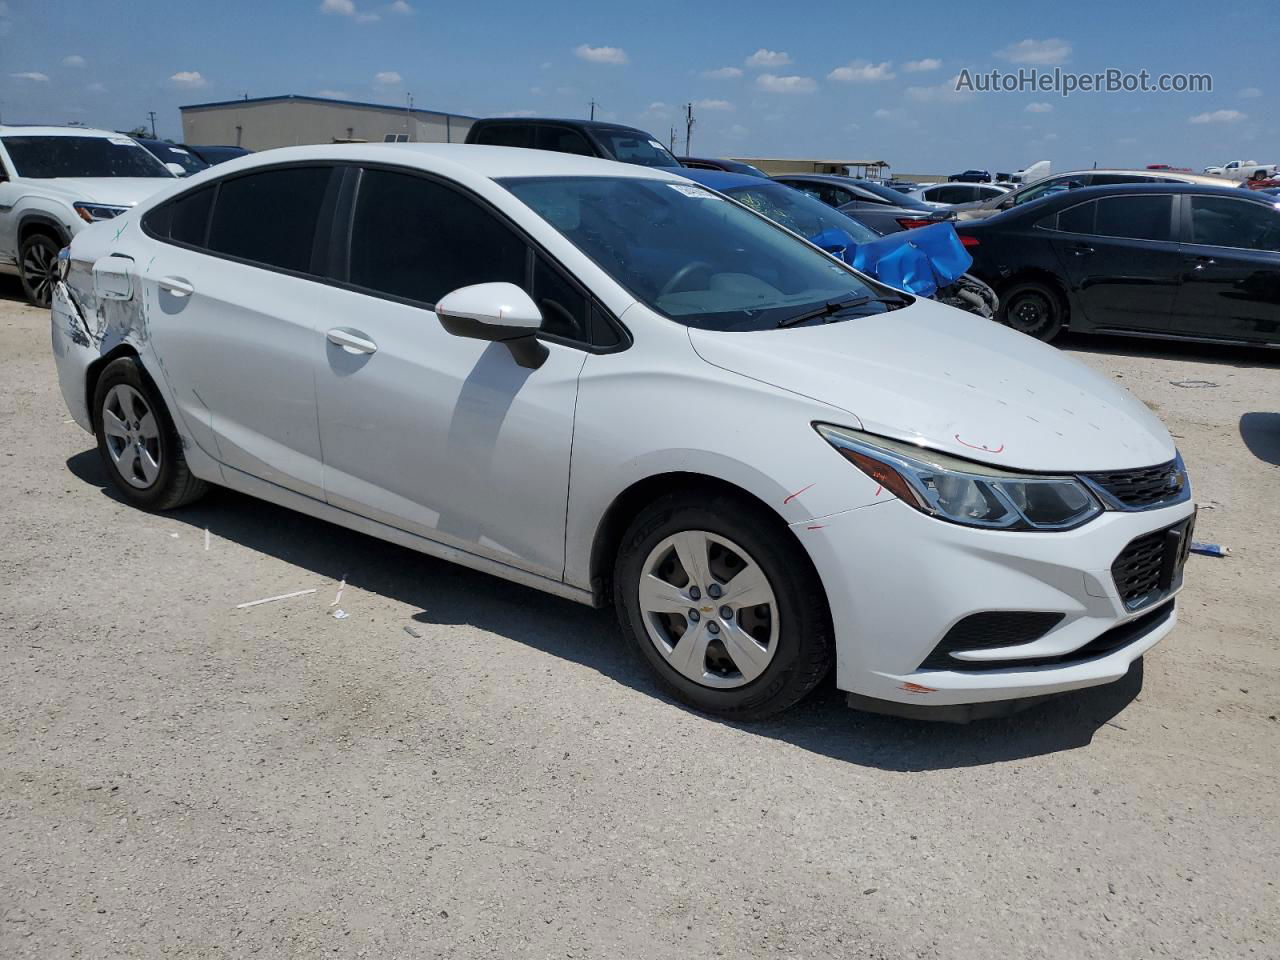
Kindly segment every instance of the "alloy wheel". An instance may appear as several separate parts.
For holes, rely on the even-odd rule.
[[[704,686],[729,690],[746,685],[762,674],[776,655],[779,632],[778,603],[764,570],[736,543],[708,531],[688,530],[666,537],[653,548],[644,562],[638,589],[639,608],[648,637],[663,658],[682,676]]]
[[[50,305],[53,287],[57,280],[57,254],[48,244],[35,242],[28,245],[22,259],[22,271],[33,298],[40,307]]]
[[[141,489],[149,488],[159,476],[162,456],[159,424],[145,397],[129,384],[117,384],[107,393],[101,413],[108,454],[121,477],[131,486]]]

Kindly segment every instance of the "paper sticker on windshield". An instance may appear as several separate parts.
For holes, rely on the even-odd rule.
[[[665,146],[658,141],[651,139],[647,142],[654,148],[660,150],[665,150]]]
[[[125,137],[110,137],[109,140],[112,144],[128,146],[139,146],[132,139]]]
[[[190,155],[187,150],[176,147],[170,147],[169,150],[174,153],[185,155]]]
[[[683,184],[670,183],[666,184],[672,189],[686,196],[703,199],[713,199],[714,195],[701,187]]]

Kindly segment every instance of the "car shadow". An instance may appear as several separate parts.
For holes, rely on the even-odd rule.
[[[1280,367],[1280,349],[1257,346],[1241,346],[1203,343],[1170,339],[1157,341],[1151,339],[1118,335],[1098,335],[1067,332],[1053,341],[1053,346],[1078,352],[1098,354],[1119,354],[1127,356],[1166,360],[1192,360],[1209,364],[1239,367]]]
[[[1280,412],[1250,412],[1242,415],[1239,424],[1240,435],[1249,451],[1260,460],[1275,465],[1280,465]]]
[[[593,609],[480,573],[223,488],[214,488],[206,498],[165,516],[335,581],[345,576],[349,586],[395,600],[416,610],[404,625],[472,626],[592,669],[604,678],[682,708],[659,688],[644,665],[625,646],[610,611]],[[749,733],[852,764],[902,772],[977,766],[1053,753],[1088,746],[1098,728],[1114,719],[1142,690],[1142,665],[1140,660],[1120,682],[1051,699],[1013,717],[959,725],[887,717],[850,710],[831,676],[805,701],[777,718],[755,723],[717,721]],[[66,467],[80,480],[132,510],[109,484],[96,448],[69,457]]]
[[[0,299],[15,301],[21,303],[27,303],[26,298],[23,292],[20,280],[15,276],[4,274],[0,274]]]

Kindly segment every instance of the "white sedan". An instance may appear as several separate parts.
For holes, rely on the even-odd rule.
[[[674,696],[704,711],[740,718],[765,716],[797,702],[835,665],[836,682],[858,707],[956,718],[980,715],[1044,694],[1113,681],[1173,627],[1194,506],[1173,441],[1158,419],[1124,390],[1040,342],[975,317],[880,285],[744,206],[666,171],[556,153],[476,145],[319,145],[264,152],[210,169],[77,236],[64,254],[52,312],[53,346],[63,395],[75,421],[94,434],[113,484],[140,509],[176,509],[215,483],[588,605],[613,605],[627,638]]]

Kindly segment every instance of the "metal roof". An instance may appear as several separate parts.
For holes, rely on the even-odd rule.
[[[462,114],[416,107],[410,108],[393,104],[386,104],[304,95],[289,94],[265,97],[247,98],[201,103],[179,106],[180,111],[220,108],[235,106],[281,102],[292,102],[315,103],[369,109],[436,116],[453,116],[471,120],[477,118]]]

